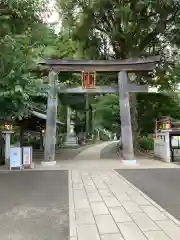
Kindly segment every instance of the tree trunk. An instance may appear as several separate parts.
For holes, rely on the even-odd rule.
[[[23,147],[24,143],[24,124],[22,123],[20,123],[20,133],[19,137],[20,147]]]
[[[136,100],[137,93],[130,93],[130,104],[131,118],[132,130],[133,138],[133,142],[134,152],[136,152],[138,148],[138,123],[137,118],[138,114],[137,107],[137,98]]]

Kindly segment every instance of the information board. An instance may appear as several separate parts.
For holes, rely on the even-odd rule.
[[[19,147],[11,147],[10,150],[10,168],[21,168],[22,164],[22,155],[21,148]]]
[[[28,166],[30,166],[32,161],[32,147],[23,147],[23,165]]]
[[[178,147],[176,148],[180,147],[180,136],[172,136],[172,140],[171,141],[172,147]]]

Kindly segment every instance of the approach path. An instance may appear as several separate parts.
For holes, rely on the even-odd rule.
[[[69,170],[69,199],[70,233],[70,240],[156,240],[179,240],[180,234],[180,222],[171,215],[164,209],[124,178],[121,174],[124,170],[122,169],[140,169],[144,172],[144,169],[172,169],[179,169],[179,166],[169,163],[165,163],[151,159],[137,159],[137,165],[127,165],[122,162],[121,159],[102,159],[101,151],[114,142],[106,142],[91,147],[83,151],[74,158],[75,164],[73,169]],[[113,169],[121,169],[120,175]]]
[[[70,231],[70,240],[148,240],[179,240],[180,234],[180,222],[173,217],[143,193],[131,184],[120,175],[114,171],[82,171],[84,172],[72,170],[73,171],[69,171],[69,181]]]

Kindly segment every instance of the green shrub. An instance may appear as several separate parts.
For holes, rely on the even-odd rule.
[[[142,136],[140,136],[138,140],[138,143],[140,147],[141,148],[145,150],[153,150],[154,146],[154,141],[152,137]]]

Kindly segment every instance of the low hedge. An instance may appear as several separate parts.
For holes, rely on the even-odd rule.
[[[139,147],[145,150],[153,150],[154,148],[154,141],[152,137],[144,136],[140,136],[138,140]]]

